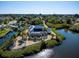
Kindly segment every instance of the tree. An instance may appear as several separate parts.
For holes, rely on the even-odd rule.
[[[46,44],[45,41],[42,40],[41,43],[40,50],[45,49],[46,48]]]
[[[73,15],[77,18],[79,18],[79,15],[77,14]]]
[[[43,24],[42,20],[39,18],[33,18],[35,19],[31,20],[31,24],[34,25]]]
[[[72,24],[71,21],[71,19],[67,19],[67,24]]]

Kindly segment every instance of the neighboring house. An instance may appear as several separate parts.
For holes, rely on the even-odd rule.
[[[6,25],[2,25],[4,24],[0,25],[0,29],[4,29]]]
[[[17,24],[17,21],[10,21],[8,24],[9,26],[14,27],[19,27],[15,24]]]
[[[48,32],[49,31],[45,30],[44,26],[40,25],[31,25],[29,28],[29,37],[33,37],[31,38],[36,37],[37,37],[41,38],[47,36]]]

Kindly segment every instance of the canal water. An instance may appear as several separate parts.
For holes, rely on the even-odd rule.
[[[55,48],[46,49],[36,54],[29,56],[26,57],[29,58],[74,58],[75,56],[75,58],[79,57],[79,33],[74,33],[70,31],[66,31],[63,29],[59,29],[61,30],[57,30],[58,32],[64,35],[66,39],[63,41],[61,45],[57,46],[53,47]]]
[[[13,37],[12,36],[16,34],[16,32],[12,31],[8,33],[5,35],[5,36],[0,38],[0,45],[4,43],[5,40],[9,40]]]

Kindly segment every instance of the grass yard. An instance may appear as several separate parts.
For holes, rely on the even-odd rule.
[[[0,37],[2,37],[6,35],[10,30],[11,29],[2,29],[4,30],[0,30]]]

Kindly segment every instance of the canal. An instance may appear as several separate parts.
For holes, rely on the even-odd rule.
[[[63,41],[61,45],[57,46],[55,46],[55,47],[50,49],[46,49],[38,53],[27,57],[28,58],[74,58],[75,56],[75,58],[79,57],[79,33],[74,33],[70,31],[66,31],[63,29],[59,29],[61,30],[57,30],[58,32],[64,35],[66,39]]]
[[[10,31],[10,32],[5,35],[5,36],[0,38],[0,45],[2,45],[3,44],[5,40],[9,40],[13,37],[12,36],[16,34],[16,32],[14,31]]]

